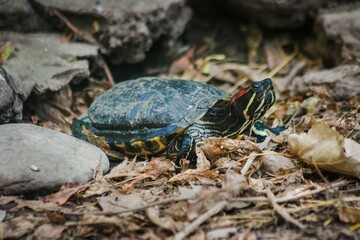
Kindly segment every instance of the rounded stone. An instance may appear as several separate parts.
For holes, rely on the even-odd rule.
[[[91,181],[94,173],[97,169],[101,169],[106,173],[109,169],[109,161],[106,155],[98,148],[88,143],[65,134],[49,129],[29,124],[6,124],[0,126],[0,194],[8,194],[37,193],[58,190],[64,183],[85,183]]]

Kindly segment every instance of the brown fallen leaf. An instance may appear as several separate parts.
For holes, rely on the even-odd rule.
[[[195,49],[196,48],[192,47],[182,56],[178,59],[174,61],[171,65],[168,73],[174,75],[182,73],[185,70],[191,67],[191,62],[190,60],[194,57],[195,53]]]
[[[0,199],[0,205],[5,205],[16,200],[17,199],[19,198],[16,196],[1,196]]]
[[[49,239],[56,239],[60,238],[61,234],[66,227],[63,225],[43,224],[45,225],[42,225],[36,229],[33,235],[34,237],[42,239],[42,238]]]
[[[112,212],[118,212],[124,210],[130,209],[134,209],[142,206],[146,206],[147,202],[143,199],[143,193],[124,194],[116,192],[114,192],[108,196],[104,197],[101,197],[97,198],[98,203],[103,211],[111,213]]]
[[[173,232],[180,229],[178,229],[176,228],[176,224],[175,222],[170,216],[160,217],[160,212],[158,208],[156,207],[152,207],[154,208],[150,208],[146,209],[146,213],[151,222],[157,226],[161,228],[169,230]]]
[[[360,177],[360,144],[350,139],[345,138],[338,133],[337,131],[330,128],[324,123],[315,123],[308,133],[294,134],[289,135],[288,143],[293,153],[307,163],[314,164],[323,169],[334,172],[348,175],[356,177]]]
[[[4,234],[3,235],[4,239],[18,239],[26,234],[33,231],[35,225],[34,221],[26,219],[26,216],[21,216],[12,219],[9,221],[5,222],[3,226],[4,230]]]
[[[220,158],[228,156],[229,152],[236,152],[241,155],[248,155],[253,151],[261,152],[261,150],[254,144],[248,141],[231,139],[225,138],[218,138],[214,137],[212,138],[206,138],[202,140],[205,143],[200,148],[204,151],[205,155],[210,161],[214,161]]]
[[[125,184],[123,185],[123,189],[130,189],[137,183],[145,179],[150,178],[151,180],[155,180],[160,177],[160,175],[164,174],[168,172],[174,171],[175,167],[173,162],[163,156],[161,157],[153,157],[149,163],[142,169],[141,168],[142,174],[140,171],[138,174],[129,184]]]
[[[79,191],[85,188],[87,186],[84,184],[79,183],[75,184],[66,184],[61,187],[60,191],[56,192],[56,193],[45,196],[44,201],[45,202],[54,202],[58,205],[60,206],[64,204],[68,201],[70,197],[77,193]]]
[[[197,169],[208,170],[210,169],[210,162],[206,157],[204,153],[201,149],[202,148],[200,148],[196,146],[197,165]]]
[[[3,223],[3,221],[6,217],[7,211],[3,210],[0,209],[0,225],[2,221]],[[1,234],[1,229],[0,232]]]
[[[358,207],[341,206],[338,210],[338,213],[340,220],[346,223],[359,223],[360,221],[360,208]]]
[[[197,180],[203,182],[214,182],[218,177],[219,179],[219,175],[217,172],[210,170],[189,169],[188,169],[186,171],[176,175],[170,179],[169,178],[169,182],[174,182],[181,181],[179,182],[186,181],[195,181]]]

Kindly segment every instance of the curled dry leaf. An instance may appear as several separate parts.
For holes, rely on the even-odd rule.
[[[359,223],[360,221],[360,209],[359,207],[355,207],[341,206],[338,210],[338,214],[341,221],[348,223]]]
[[[97,199],[98,203],[104,212],[116,212],[124,210],[132,209],[144,206],[148,203],[143,199],[143,194],[139,193],[127,194],[123,194],[116,192],[114,192],[108,196],[104,197],[100,197]]]
[[[160,216],[160,212],[158,208],[154,207],[152,208],[150,208],[146,209],[146,213],[151,222],[155,224],[157,226],[161,228],[169,230],[175,232],[175,230],[177,230],[175,221],[169,216],[161,217]]]
[[[60,191],[50,195],[48,195],[44,198],[44,202],[54,202],[59,205],[62,205],[66,203],[69,199],[72,196],[81,190],[83,190],[86,186],[86,185],[81,183],[77,183],[75,184],[66,184],[61,187]]]
[[[210,162],[206,157],[204,153],[201,149],[202,148],[196,147],[197,164],[197,169],[208,170],[210,169]]]
[[[5,219],[7,212],[5,210],[1,210],[0,208],[0,223],[3,222],[4,218]]]
[[[308,133],[294,134],[289,135],[288,143],[293,153],[307,163],[314,164],[323,169],[334,172],[348,175],[358,177],[360,176],[360,144],[350,139],[345,138],[338,133],[337,131],[330,128],[324,123],[315,123]]]
[[[26,234],[30,232],[32,232],[35,227],[35,224],[33,220],[29,220],[25,217],[24,216],[20,216],[12,219],[4,224],[3,227],[5,231],[3,232],[4,234],[0,237],[4,237],[4,239],[18,239]]]
[[[61,234],[65,228],[65,226],[61,225],[45,224],[43,225],[42,225],[36,229],[33,235],[34,236],[37,238],[42,239],[56,239],[60,238]]]
[[[209,170],[189,169],[184,172],[176,175],[170,179],[169,178],[169,182],[186,181],[195,181],[197,180],[203,182],[213,182],[217,179],[219,178],[219,174],[217,172],[210,170]]]
[[[246,190],[249,188],[248,182],[247,181],[244,175],[243,175],[238,172],[231,169],[230,169],[226,172],[224,182],[224,187],[228,193],[229,193],[235,196],[234,197],[238,195],[241,191]]]
[[[229,152],[237,152],[241,154],[248,155],[249,155],[250,152],[254,151],[261,152],[261,150],[256,147],[256,145],[250,142],[241,140],[237,140],[225,138],[205,138],[207,139],[203,139],[204,145],[200,147],[204,152],[207,158],[211,161],[224,157],[228,156]]]

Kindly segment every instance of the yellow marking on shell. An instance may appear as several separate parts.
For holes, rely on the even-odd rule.
[[[243,139],[243,135],[235,135],[237,136],[233,139],[238,140],[242,140]]]
[[[132,151],[129,148],[126,144],[127,143],[119,143],[115,144],[115,146],[123,150],[126,155],[136,155],[143,156],[155,154],[159,153],[166,150],[167,147],[166,143],[165,138],[158,136],[144,141],[140,140],[136,141],[130,143],[131,147],[138,149],[142,149],[141,150],[140,152],[136,152]],[[145,147],[146,143],[153,144],[155,141],[158,145],[158,148],[152,152],[145,149]]]
[[[157,150],[153,152],[156,153],[161,152],[165,150],[166,150],[167,146],[165,142],[164,144],[165,141],[165,138],[158,136],[153,138],[152,138],[147,141],[149,141],[153,142],[153,141],[157,142],[159,146]]]
[[[135,153],[133,152],[129,152],[127,149],[125,144],[123,143],[118,143],[113,145],[115,145],[115,146],[123,150],[124,154],[129,155],[135,155]]]
[[[138,140],[140,141],[135,141],[130,143],[131,146],[135,148],[141,149],[141,152],[137,153],[139,152],[136,152],[137,155],[150,155],[153,153],[149,151],[148,151],[143,147],[145,143],[143,142],[145,141]]]

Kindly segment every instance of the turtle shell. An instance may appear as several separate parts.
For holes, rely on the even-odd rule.
[[[130,80],[118,83],[109,90],[105,92],[92,103],[88,111],[88,116],[92,126],[96,129],[97,134],[116,135],[120,142],[119,135],[127,141],[134,140],[145,139],[160,135],[165,135],[183,128],[187,127],[200,119],[217,100],[230,97],[227,93],[219,89],[203,83],[188,80],[170,79],[154,77],[147,77],[134,80]]]

